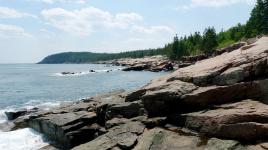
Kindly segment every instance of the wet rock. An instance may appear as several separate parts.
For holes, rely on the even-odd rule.
[[[17,118],[26,114],[27,114],[28,110],[27,112],[27,109],[23,109],[21,110],[15,111],[5,112],[5,116],[6,115],[8,120],[13,120]]]
[[[39,132],[44,133],[50,140],[55,141],[56,141],[59,147],[64,148],[70,148],[77,145],[82,144],[82,143],[94,138],[96,134],[100,131],[100,127],[93,126],[97,119],[97,115],[95,113],[83,111],[78,111],[80,112],[73,112],[58,114],[47,114],[43,116],[28,120],[28,126],[34,129]]]
[[[65,75],[74,75],[76,73],[74,72],[63,72],[60,74]]]

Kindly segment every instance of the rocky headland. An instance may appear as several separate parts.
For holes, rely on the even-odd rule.
[[[13,124],[10,130],[29,127],[34,129],[39,132],[43,133],[52,141],[52,145],[60,149],[89,150],[123,150],[127,149],[140,150],[190,150],[194,149],[201,150],[240,150],[244,149],[255,150],[264,150],[268,148],[268,37],[263,37],[252,42],[246,43],[236,47],[229,51],[221,52],[214,57],[206,59],[198,60],[190,66],[181,68],[166,76],[152,80],[148,85],[133,91],[117,91],[88,98],[71,104],[67,104],[50,111],[40,111],[36,110],[24,111],[14,114],[9,114]]]

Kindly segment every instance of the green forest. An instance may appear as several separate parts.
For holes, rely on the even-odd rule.
[[[185,56],[203,54],[210,55],[217,49],[219,49],[235,43],[242,40],[254,37],[258,35],[268,34],[268,0],[257,0],[256,4],[254,8],[251,13],[250,17],[246,24],[239,24],[227,30],[216,33],[214,27],[209,27],[204,30],[203,35],[199,32],[190,35],[190,36],[178,38],[178,36],[174,36],[174,42],[165,46],[164,50],[167,54],[172,60],[178,60],[182,57]]]
[[[251,13],[249,19],[246,24],[239,24],[227,30],[223,30],[217,33],[214,27],[209,27],[205,29],[203,33],[197,32],[193,33],[188,36],[180,37],[177,34],[174,38],[174,41],[166,45],[162,48],[142,50],[131,51],[127,52],[115,53],[102,53],[80,52],[70,52],[57,54],[49,56],[42,60],[40,63],[87,63],[99,61],[103,61],[122,58],[140,58],[145,56],[162,55],[166,55],[172,60],[179,60],[184,56],[190,56],[202,54],[211,55],[217,49],[219,49],[243,40],[261,35],[268,34],[268,0],[257,0],[256,4]]]

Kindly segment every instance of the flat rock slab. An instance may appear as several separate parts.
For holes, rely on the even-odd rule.
[[[244,101],[230,104],[221,105],[213,108],[214,109],[197,112],[179,115],[172,120],[177,120],[177,124],[187,128],[195,130],[206,136],[208,136],[246,141],[267,140],[268,138],[268,105],[264,104],[260,102],[249,100]]]
[[[109,132],[85,144],[73,148],[73,150],[99,150],[118,149],[130,149],[134,147],[137,142],[138,138],[139,135],[143,133],[145,127],[144,126],[144,125],[138,122],[129,122],[129,123],[115,127],[109,130]]]
[[[222,140],[214,138],[210,139],[204,139],[194,136],[186,136],[173,132],[159,128],[154,128],[154,129],[146,131],[144,133],[139,139],[139,141],[137,145],[134,149],[135,150],[230,150],[228,149],[237,150],[242,150],[243,146],[240,145],[239,142],[231,140]]]

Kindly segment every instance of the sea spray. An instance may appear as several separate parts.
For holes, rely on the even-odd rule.
[[[49,145],[47,141],[43,135],[29,128],[24,128],[26,129],[22,129],[8,132],[4,132],[0,131],[0,149],[3,150],[37,150],[45,146]]]

